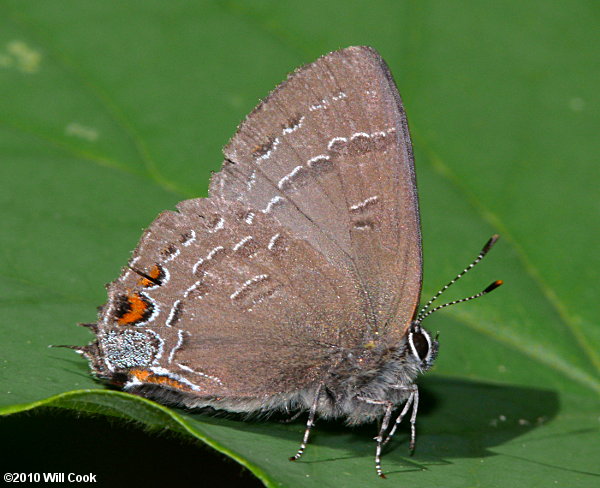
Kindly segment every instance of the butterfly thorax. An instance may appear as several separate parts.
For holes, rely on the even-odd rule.
[[[421,328],[418,333],[427,337],[427,348],[419,351],[414,346],[416,336],[411,332],[404,337],[402,342],[392,347],[368,343],[360,348],[344,351],[341,359],[325,381],[323,386],[325,393],[318,409],[319,414],[326,417],[344,417],[349,424],[368,422],[380,417],[383,411],[382,406],[391,403],[395,405],[404,402],[410,394],[411,388],[417,376],[431,367],[437,353],[437,341],[431,341],[428,334]]]

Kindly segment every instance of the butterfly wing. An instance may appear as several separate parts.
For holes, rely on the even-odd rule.
[[[399,340],[413,316],[420,297],[422,268],[420,227],[412,149],[407,123],[400,97],[387,66],[375,50],[367,47],[351,47],[327,55],[293,73],[280,85],[248,116],[224,150],[226,159],[222,170],[212,178],[210,195],[237,201],[272,215],[295,235],[305,239],[333,265],[345,270],[361,293],[361,306],[365,316],[364,329],[366,339],[387,336],[387,340]]]
[[[165,212],[147,229],[122,276],[109,286],[109,300],[100,312],[97,341],[83,350],[100,376],[126,375],[129,385],[160,385],[201,397],[258,398],[301,389],[321,378],[342,355],[336,352],[357,348],[373,341],[393,345],[401,339],[418,303],[421,283],[421,251],[418,209],[411,144],[400,98],[383,60],[371,48],[355,47],[329,54],[295,72],[249,115],[224,151],[227,161],[211,181],[210,198],[183,201],[176,212]]]
[[[165,212],[157,218],[143,236],[129,264],[119,279],[109,285],[109,300],[101,312],[98,347],[113,371],[129,375],[130,384],[157,384],[208,397],[262,397],[299,389],[315,381],[331,366],[330,356],[339,349],[357,343],[356,330],[346,325],[360,322],[359,298],[349,277],[332,266],[304,240],[297,238],[270,216],[249,210],[241,204],[213,198],[188,200],[178,204],[178,212]],[[130,357],[140,354],[140,334],[146,334],[151,350],[142,361]],[[115,331],[134,330],[138,336],[120,335],[123,339],[114,339]],[[115,340],[122,340],[121,348],[114,345]],[[136,347],[129,347],[131,341],[137,341]]]

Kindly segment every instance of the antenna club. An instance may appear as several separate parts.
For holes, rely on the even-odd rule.
[[[503,280],[496,280],[487,287],[483,292],[485,294],[486,294],[492,291],[500,286],[504,283]]]
[[[501,236],[498,234],[494,234],[483,247],[482,252],[484,254],[488,252],[494,245],[498,240]]]

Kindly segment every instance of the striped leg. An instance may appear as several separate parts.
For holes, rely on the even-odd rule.
[[[415,385],[415,389],[413,393],[413,405],[410,422],[411,424],[411,439],[409,445],[409,449],[412,453],[415,449],[416,441],[416,422],[419,400],[419,394],[418,389]]]
[[[385,413],[383,418],[378,436],[374,439],[378,442],[377,443],[375,459],[375,464],[377,475],[382,478],[386,478],[382,471],[381,464],[381,454],[383,443],[384,445],[383,438],[384,434],[388,427],[391,416],[393,409],[393,403],[387,403]]]
[[[302,415],[303,411],[301,410],[294,414],[289,418],[281,420],[280,422],[285,424],[294,422],[298,417]]]
[[[377,475],[382,478],[386,478],[382,471],[381,464],[381,454],[382,448],[385,442],[383,442],[385,431],[387,430],[394,406],[392,402],[380,400],[376,400],[359,397],[357,398],[370,404],[385,406],[384,416],[383,417],[378,436],[373,439],[377,441],[375,460],[375,464]]]
[[[289,458],[290,461],[294,461],[300,458],[306,448],[310,433],[311,430],[314,425],[314,421],[315,417],[322,385],[319,385],[317,389],[313,403],[310,410],[305,432],[300,447],[295,455]]]
[[[412,405],[411,421],[411,438],[409,446],[410,451],[414,451],[416,439],[416,420],[418,408],[419,396],[417,385],[413,385],[407,389],[411,391],[409,398],[408,398],[402,411],[397,418],[392,428],[383,443],[383,445],[387,444],[395,433],[395,432]]]

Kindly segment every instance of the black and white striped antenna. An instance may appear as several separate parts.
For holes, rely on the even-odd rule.
[[[430,310],[428,310],[431,305],[452,285],[479,263],[491,249],[500,237],[498,234],[494,234],[486,243],[475,260],[433,296],[418,313],[412,325],[413,328],[418,328],[421,322],[427,317],[439,310],[446,307],[478,298],[489,293],[503,284],[503,280],[497,280],[493,282],[480,292],[474,295],[462,299],[456,300],[437,306]]]

